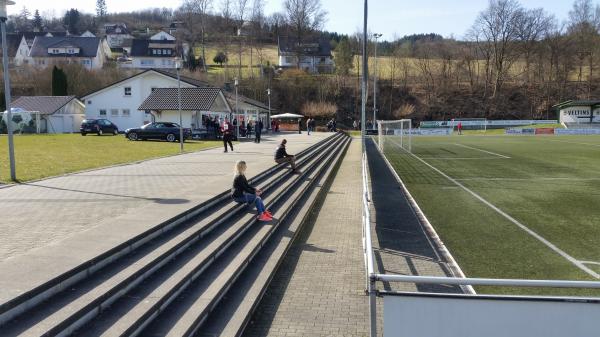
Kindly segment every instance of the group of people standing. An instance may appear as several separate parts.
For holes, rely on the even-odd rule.
[[[308,135],[310,135],[310,133],[315,131],[316,124],[316,120],[314,119],[309,117],[306,122],[306,127]]]
[[[224,147],[224,152],[227,153],[228,151],[228,144],[232,152],[233,150],[232,140],[234,139],[235,129],[235,125],[229,122],[229,118],[225,118],[219,129],[221,133]],[[262,131],[264,127],[263,121],[259,120],[253,127],[252,121],[249,121],[248,125],[244,125],[245,134],[246,138],[250,138],[253,130],[254,130],[254,143],[260,143],[261,141]]]

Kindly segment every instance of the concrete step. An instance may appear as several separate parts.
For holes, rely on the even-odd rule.
[[[166,230],[160,231],[161,238],[152,237],[153,241],[149,241],[129,255],[125,254],[120,260],[111,265],[109,270],[75,286],[71,286],[68,290],[60,294],[60,298],[54,298],[39,306],[25,317],[14,321],[2,327],[3,335],[39,336],[44,333],[54,334],[61,333],[69,333],[126,293],[166,263],[174,258],[197,240],[204,236],[217,226],[244,212],[246,207],[232,202],[227,194],[220,202],[213,202],[212,207],[205,207],[206,211],[215,210],[213,213],[189,223],[175,231],[169,232],[170,238],[165,240]],[[277,172],[269,170],[257,176],[253,181],[260,181],[266,184],[265,191],[271,190],[282,180],[289,176],[289,172],[280,165]],[[300,165],[311,159],[311,153],[317,153],[340,137],[336,135],[302,152]]]
[[[256,254],[260,253],[263,247],[268,241],[281,222],[285,222],[288,217],[318,179],[327,168],[331,166],[332,161],[345,143],[341,141],[321,162],[289,196],[285,196],[284,204],[279,208],[284,211],[278,221],[269,226],[264,226],[254,233],[250,233],[234,247],[219,261],[205,272],[201,279],[193,285],[176,300],[165,313],[156,319],[157,324],[153,324],[143,331],[141,335],[147,335],[152,334],[168,336],[191,336],[195,334],[205,321],[213,309],[221,300],[225,296],[229,297],[229,292],[236,279],[247,272],[247,267],[251,262]]]
[[[253,313],[258,306],[276,271],[299,232],[304,221],[310,210],[314,208],[317,199],[321,193],[327,193],[325,187],[334,176],[333,172],[337,165],[329,165],[325,173],[321,175],[312,190],[305,195],[300,207],[296,208],[287,221],[281,224],[270,241],[257,255],[247,268],[247,272],[240,276],[231,289],[224,300],[214,309],[205,323],[198,331],[196,336],[203,337],[210,337],[217,336],[228,337],[241,336]],[[337,155],[333,163],[340,162],[351,140],[349,138],[347,144]]]
[[[159,312],[196,278],[221,254],[227,250],[229,246],[242,236],[247,229],[255,223],[255,214],[247,214],[225,230],[211,234],[201,243],[197,243],[190,250],[194,253],[186,253],[158,272],[158,277],[153,276],[136,290],[113,304],[120,309],[114,310],[112,308],[100,317],[92,325],[84,327],[82,335],[104,335],[109,336],[130,335],[153,319],[155,314]],[[295,177],[294,179],[277,187],[273,194],[275,200],[303,177]],[[311,159],[310,163],[315,164],[329,152],[322,151],[321,155]],[[271,202],[271,195],[264,201]]]

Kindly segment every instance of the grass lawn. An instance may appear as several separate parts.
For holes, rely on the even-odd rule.
[[[413,137],[413,153],[417,156],[492,204],[596,273],[600,273],[600,219],[597,214],[600,207],[600,177],[597,172],[600,165],[600,136],[470,136]],[[386,155],[466,274],[473,277],[583,280],[598,280],[545,244],[475,197],[463,188],[395,145],[393,137],[387,137],[385,149]],[[507,293],[600,295],[600,291],[584,290],[570,290],[486,288],[485,292]]]
[[[60,134],[58,135],[15,135],[15,152],[17,171],[17,178],[21,181],[26,181],[73,172],[112,165],[137,161],[162,156],[173,155],[179,153],[179,143],[169,143],[161,141],[144,141],[132,142],[125,139],[123,135],[115,136],[99,136],[89,135],[85,137],[78,134]],[[0,182],[8,182],[10,178],[8,163],[8,156],[7,135],[0,135]],[[221,142],[211,141],[187,141],[183,146],[187,153],[211,147],[219,146]]]

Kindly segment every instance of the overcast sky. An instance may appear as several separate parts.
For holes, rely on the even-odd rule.
[[[415,33],[437,33],[446,37],[453,36],[457,38],[462,37],[472,24],[478,13],[487,7],[487,0],[413,0],[407,1],[395,0],[375,1],[371,0],[369,4],[369,30],[384,34],[384,39],[389,39]],[[363,0],[322,0],[323,7],[329,13],[327,22],[325,26],[327,30],[350,34],[357,32],[362,26],[362,16]],[[94,13],[96,0],[15,0],[17,4],[9,7],[9,14],[19,12],[25,4],[32,13],[35,9],[39,9],[42,14],[62,15],[67,8],[75,7],[81,11]],[[109,12],[129,11],[155,7],[169,7],[174,8],[180,6],[181,0],[106,0]],[[566,19],[573,2],[572,0],[520,0],[521,4],[527,8],[534,8],[541,7],[553,14],[561,21]],[[283,0],[267,0],[266,13],[281,11]],[[215,7],[220,6],[221,0],[214,0]]]

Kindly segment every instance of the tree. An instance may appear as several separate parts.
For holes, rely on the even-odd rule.
[[[284,10],[291,29],[297,42],[298,49],[296,52],[297,67],[299,68],[300,61],[301,45],[307,37],[307,35],[320,28],[321,28],[325,21],[327,13],[322,9],[320,0],[284,0]]]
[[[66,12],[64,17],[63,20],[64,25],[67,26],[68,31],[72,34],[78,35],[79,31],[79,27],[80,15],[79,11],[76,9],[72,8]]]
[[[187,57],[186,65],[189,70],[193,72],[197,70],[196,69],[198,65],[198,63],[194,54],[193,48],[189,50]]]
[[[243,74],[241,72],[242,68],[242,32],[245,21],[246,16],[247,6],[249,0],[236,0],[235,5],[235,17],[237,21],[238,48],[238,78],[241,79]]]
[[[350,44],[347,38],[343,38],[337,45],[335,50],[335,54],[336,72],[341,75],[349,75],[350,71],[353,67],[354,53]]]
[[[96,11],[97,17],[102,18],[104,18],[107,14],[107,8],[106,1],[104,0],[97,0],[96,3]]]
[[[214,58],[213,57],[213,62],[214,62],[220,65],[221,67],[228,62],[228,58],[227,55],[223,52],[218,52]]]
[[[39,12],[36,8],[33,20],[33,25],[34,29],[41,31],[43,27],[43,21],[41,16]]]
[[[52,72],[52,96],[66,96],[68,93],[68,89],[67,76],[63,70],[54,66]]]

